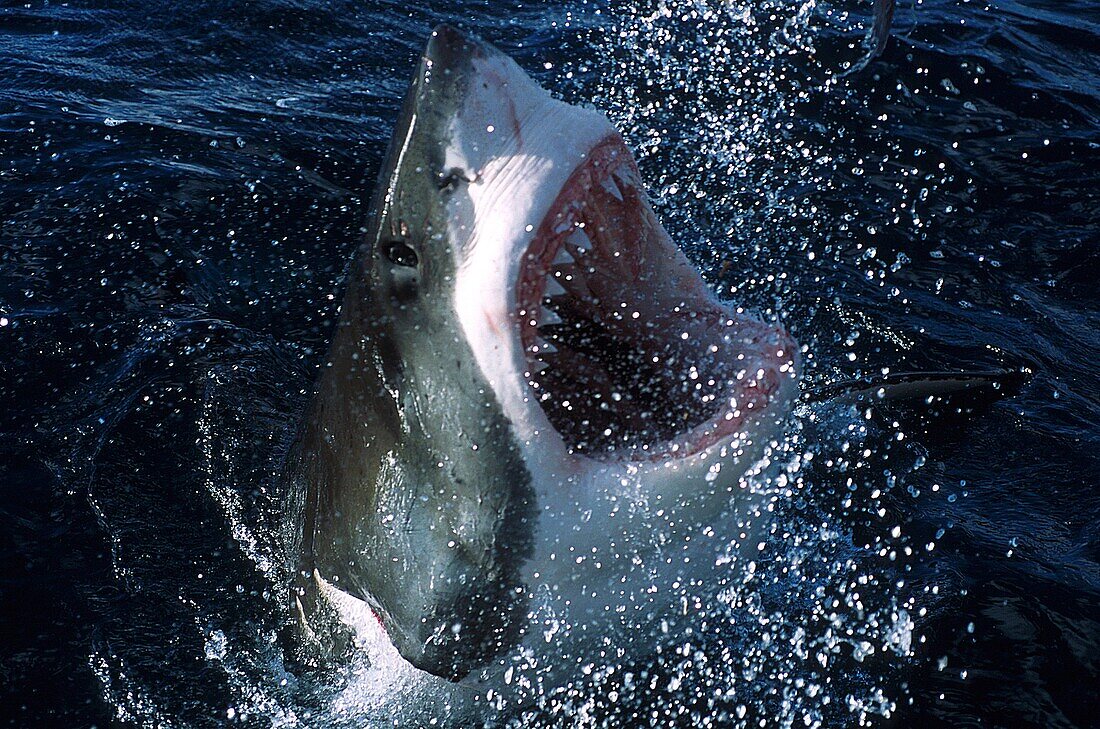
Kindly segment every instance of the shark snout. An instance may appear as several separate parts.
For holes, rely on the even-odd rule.
[[[487,47],[480,41],[447,24],[441,24],[434,29],[423,55],[431,70],[437,73],[453,73],[473,58],[486,56]]]

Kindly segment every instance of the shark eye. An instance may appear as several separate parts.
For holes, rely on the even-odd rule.
[[[392,239],[384,242],[384,251],[388,259],[394,264],[407,267],[416,267],[418,264],[418,257],[416,251],[406,241],[399,239]]]

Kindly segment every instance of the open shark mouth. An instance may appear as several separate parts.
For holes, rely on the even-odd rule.
[[[640,460],[686,458],[746,429],[746,421],[761,414],[777,396],[783,380],[794,376],[795,344],[783,329],[757,321],[720,303],[660,225],[646,198],[637,167],[619,135],[611,134],[595,145],[565,183],[526,249],[516,284],[518,321],[531,394],[572,453],[600,459]]]
[[[646,197],[638,170],[619,133],[601,112],[555,100],[502,52],[444,25],[433,33],[408,96],[375,195],[368,251],[357,260],[314,406],[294,453],[294,498],[304,515],[299,576],[315,575],[312,585],[298,585],[303,644],[331,642],[310,628],[308,612],[325,622],[317,596],[322,579],[366,602],[403,659],[419,669],[456,681],[478,670],[470,689],[517,665],[503,655],[539,632],[545,616],[580,640],[631,613],[661,615],[670,589],[654,588],[652,565],[638,561],[669,538],[687,538],[696,526],[717,524],[750,466],[765,458],[797,388],[797,350],[784,330],[720,302],[660,225]]]

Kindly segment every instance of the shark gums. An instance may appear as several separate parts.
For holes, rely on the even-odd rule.
[[[717,299],[658,222],[625,141],[601,113],[554,100],[510,59],[485,43],[445,26],[436,29],[420,61],[380,177],[367,240],[353,265],[332,347],[290,458],[296,575],[291,597],[305,651],[321,660],[347,648],[334,604],[349,596],[365,603],[404,662],[452,682],[495,665],[526,643],[543,614],[581,641],[607,623],[659,618],[664,608],[646,555],[712,525],[719,531],[724,510],[744,493],[740,480],[776,435],[798,390],[798,346],[784,330]]]

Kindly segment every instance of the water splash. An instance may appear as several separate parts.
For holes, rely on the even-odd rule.
[[[593,48],[610,49],[614,72],[601,78],[586,64],[565,65],[570,94],[608,110],[633,145],[668,229],[723,284],[738,269],[728,293],[773,315],[786,316],[788,327],[806,332],[804,353],[811,372],[817,367],[815,352],[836,355],[811,335],[816,307],[794,307],[796,285],[813,285],[791,261],[817,258],[820,234],[830,226],[812,190],[828,186],[837,163],[825,143],[833,132],[807,129],[800,116],[823,95],[836,94],[836,77],[817,65],[815,42],[820,23],[815,2],[718,3],[661,1],[627,3],[615,8],[616,23],[587,31]],[[884,524],[876,524],[856,542],[853,525],[880,520],[887,511],[881,503],[907,468],[883,468],[893,447],[895,462],[916,461],[898,444],[905,439],[896,423],[884,433],[855,412],[802,411],[802,421],[772,457],[788,461],[783,467],[756,474],[768,496],[764,510],[751,516],[763,525],[764,537],[756,544],[731,543],[724,558],[723,591],[700,614],[704,621],[731,628],[696,661],[657,661],[670,680],[647,685],[650,692],[663,692],[652,719],[684,711],[700,722],[717,717],[732,725],[825,726],[855,716],[861,724],[895,711],[899,692],[891,677],[914,653],[913,599],[903,595],[903,558],[913,550]],[[825,252],[838,259],[848,252],[825,245]],[[902,335],[871,331],[894,342]],[[864,261],[876,261],[853,242]],[[855,326],[843,340],[860,336]],[[893,539],[895,548],[878,547]]]
[[[666,575],[673,609],[653,621],[627,621],[580,649],[568,639],[576,627],[551,604],[538,602],[532,618],[545,645],[518,650],[485,679],[490,688],[454,687],[419,675],[367,632],[359,637],[364,650],[349,665],[325,677],[296,676],[288,668],[275,632],[290,560],[277,473],[292,415],[300,410],[306,381],[299,354],[265,341],[236,348],[205,370],[197,437],[204,494],[220,516],[220,525],[247,563],[213,566],[223,590],[192,599],[195,583],[180,588],[196,653],[218,686],[226,719],[261,719],[280,726],[460,723],[471,706],[514,726],[615,726],[632,717],[639,725],[826,726],[890,715],[899,701],[889,673],[913,650],[916,610],[897,585],[907,540],[891,534],[881,499],[896,486],[906,453],[887,446],[894,434],[876,431],[859,412],[805,411],[763,462],[746,475],[724,523],[699,527],[687,549],[659,541],[636,569]],[[819,137],[806,137],[798,112],[830,87],[815,82],[813,2],[726,5],[664,2],[617,7],[614,24],[587,27],[590,42],[613,49],[609,76],[597,80],[591,67],[562,63],[567,92],[609,111],[635,148],[668,226],[724,292],[809,331],[811,316],[795,307],[793,255],[815,251],[808,234],[821,224],[807,189],[827,179],[836,164]],[[126,656],[103,651],[90,659],[121,719],[153,726],[173,725],[174,704],[130,677]],[[566,680],[545,670],[554,664],[577,666]],[[804,339],[811,368],[819,348],[815,339]]]

